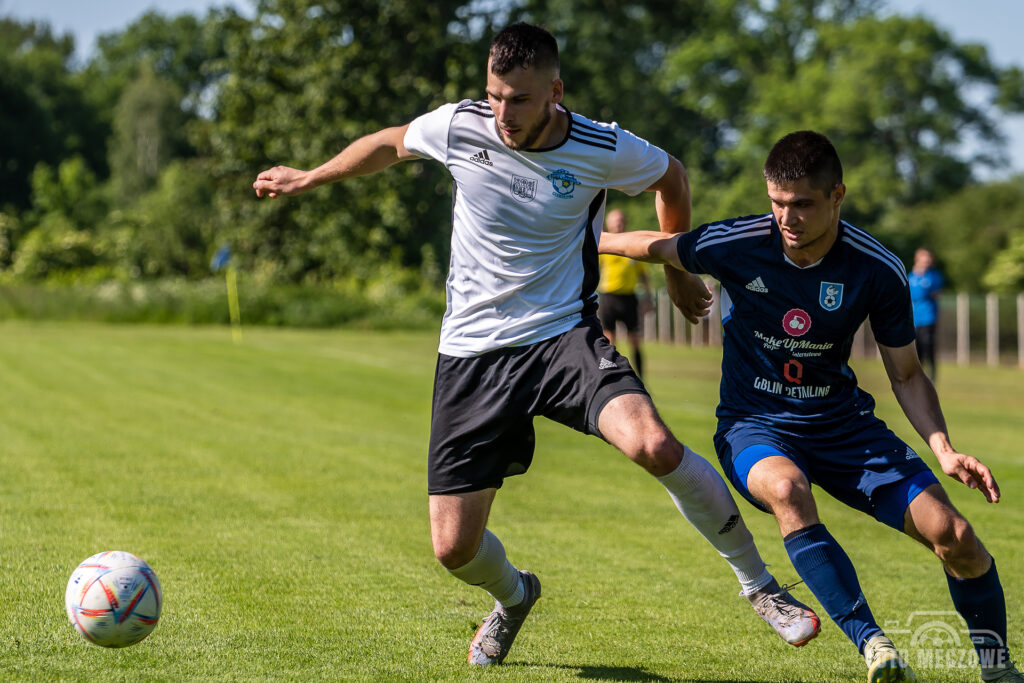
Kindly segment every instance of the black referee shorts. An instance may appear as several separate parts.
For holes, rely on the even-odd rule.
[[[599,297],[599,304],[598,313],[603,329],[614,332],[616,328],[616,323],[621,320],[629,333],[635,333],[639,331],[639,308],[638,299],[635,294],[615,294],[601,293]]]
[[[600,436],[596,423],[601,410],[612,398],[625,394],[648,394],[626,358],[607,342],[597,319],[591,316],[561,335],[528,346],[504,348],[475,357],[459,358],[439,354],[435,377],[428,465],[428,491],[431,495],[461,493],[501,486],[505,477],[527,472],[533,457],[535,441],[533,418],[541,415],[582,432]]]

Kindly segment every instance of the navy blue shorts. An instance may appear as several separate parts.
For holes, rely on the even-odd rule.
[[[756,462],[771,456],[784,456],[796,464],[812,484],[819,486],[836,499],[899,531],[903,532],[905,512],[911,501],[926,488],[939,481],[917,454],[879,419],[871,415],[854,415],[842,428],[818,432],[797,432],[747,421],[732,421],[720,424],[714,440],[717,454],[724,471],[736,490],[760,510],[768,511],[747,489],[747,476]]]

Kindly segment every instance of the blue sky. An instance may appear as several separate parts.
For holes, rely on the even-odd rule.
[[[41,19],[49,22],[58,33],[71,32],[75,37],[79,53],[83,58],[89,54],[98,35],[122,29],[147,10],[154,9],[166,15],[190,12],[203,15],[209,7],[231,5],[247,11],[253,5],[247,0],[234,1],[216,0],[161,0],[157,2],[146,0],[96,0],[90,3],[79,0],[0,0],[0,15],[12,15],[20,19]],[[888,0],[886,4],[892,12],[903,14],[921,13],[931,18],[961,42],[978,42],[986,45],[994,62],[1001,66],[1017,65],[1024,68],[1024,42],[1020,34],[1024,21],[1024,0]],[[1005,119],[1004,131],[1010,135],[1011,171],[1024,172],[1024,115]]]

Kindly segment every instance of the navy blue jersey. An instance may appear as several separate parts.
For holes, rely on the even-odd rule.
[[[819,431],[841,425],[853,412],[873,411],[874,399],[858,387],[856,378],[848,363],[854,334],[867,317],[878,343],[897,348],[913,342],[915,337],[907,279],[903,263],[866,232],[840,220],[837,241],[821,261],[801,269],[784,255],[779,228],[772,213],[706,224],[680,237],[677,247],[682,264],[693,273],[710,274],[722,283],[723,361],[718,417],[722,420],[743,418],[798,431]]]

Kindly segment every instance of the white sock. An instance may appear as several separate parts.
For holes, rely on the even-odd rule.
[[[519,572],[507,559],[504,547],[499,539],[485,528],[480,548],[472,560],[461,567],[449,570],[452,575],[468,584],[481,587],[493,596],[495,600],[505,607],[509,607],[519,604],[525,598],[525,592]]]
[[[685,453],[682,461],[675,471],[657,478],[668,491],[674,503],[683,515],[719,553],[729,563],[741,584],[743,595],[750,595],[774,580],[765,565],[730,493],[724,480],[709,462],[688,447],[684,447]]]

